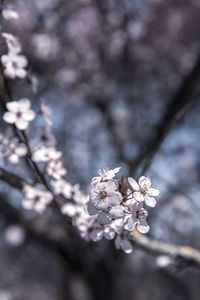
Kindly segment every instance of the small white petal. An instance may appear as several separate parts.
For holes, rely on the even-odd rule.
[[[68,217],[73,217],[76,213],[76,211],[75,206],[71,203],[68,203],[64,204],[61,208],[62,215],[63,214],[70,216]]]
[[[120,205],[116,206],[114,206],[110,209],[109,213],[111,217],[111,218],[118,219],[123,217],[124,216],[123,207]]]
[[[153,196],[158,196],[160,193],[161,192],[157,189],[151,188],[148,190],[148,193],[149,195],[155,197]]]
[[[147,206],[154,207],[156,206],[156,202],[155,198],[151,197],[147,195],[145,195],[144,199],[145,197],[145,203]]]
[[[147,220],[139,220],[139,223],[137,224],[137,228],[140,233],[147,233],[148,232],[150,228],[147,222],[145,221]]]
[[[86,203],[86,210],[88,214],[92,216],[93,215],[97,215],[98,212],[95,208],[91,201],[88,201],[87,205]]]
[[[11,124],[15,123],[16,119],[16,115],[12,112],[7,112],[5,113],[4,113],[3,117],[4,121]]]
[[[17,128],[21,130],[25,130],[28,126],[28,122],[25,120],[21,118],[17,119],[16,119],[15,123]]]
[[[133,195],[133,196],[135,200],[140,202],[144,201],[144,195],[142,193],[138,192],[134,192]]]
[[[109,218],[108,214],[101,212],[100,212],[97,219],[99,220],[97,221],[101,224],[105,224],[103,225],[110,224],[111,223],[111,219]]]
[[[22,202],[23,209],[24,208],[29,210],[33,209],[34,202],[32,201],[34,200],[28,199],[24,199]]]
[[[102,239],[103,237],[103,230],[97,229],[96,229],[92,230],[92,232],[90,233],[90,237],[92,241],[98,241]]]
[[[128,177],[128,181],[130,185],[133,189],[133,190],[138,191],[139,191],[140,188],[137,182],[136,183],[136,179],[135,181],[132,177]]]
[[[139,178],[139,182],[138,180],[140,187],[144,190],[148,190],[149,189],[151,185],[151,181],[149,177],[142,176]]]
[[[133,247],[130,241],[129,241],[125,239],[124,239],[121,246],[122,250],[127,254],[128,254],[132,253],[133,249]]]

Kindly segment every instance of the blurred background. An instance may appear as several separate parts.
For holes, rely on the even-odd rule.
[[[53,133],[56,137],[58,148],[63,151],[63,160],[68,172],[66,179],[73,184],[79,183],[84,191],[88,193],[91,177],[96,176],[96,169],[103,166],[111,168],[121,166],[120,175],[139,176],[143,174],[150,177],[154,187],[160,189],[161,193],[156,207],[150,213],[149,221],[151,228],[149,237],[171,243],[187,245],[200,249],[200,56],[200,0],[194,0],[72,0],[19,0],[3,2],[19,11],[19,19],[5,22],[3,31],[15,33],[19,37],[23,47],[23,52],[29,60],[29,67],[35,79],[30,84],[20,81],[12,84],[12,91],[15,99],[26,97],[32,100],[33,107],[38,111],[41,99],[52,108]],[[199,300],[200,288],[200,268],[162,256],[155,256],[136,247],[132,255],[127,255],[114,249],[112,242],[104,241],[88,244],[80,240],[74,229],[66,228],[67,237],[63,235],[63,243],[57,243],[57,237],[63,234],[60,229],[62,222],[52,211],[46,211],[43,218],[49,222],[49,228],[45,227],[41,219],[34,215],[22,211],[20,204],[22,194],[0,181],[1,200],[0,211],[0,300],[66,300],[115,299],[146,300],[150,298],[157,300]],[[36,123],[29,132],[29,139],[41,133],[43,124]],[[30,176],[24,163],[24,168],[5,167],[22,176]],[[23,218],[24,214],[31,224],[42,228],[42,234],[38,236]],[[1,39],[1,54],[7,51]],[[48,238],[50,232],[55,242]],[[38,93],[34,92],[38,84]],[[0,127],[4,130],[2,121]]]

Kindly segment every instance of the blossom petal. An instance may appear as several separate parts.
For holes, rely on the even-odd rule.
[[[3,117],[4,121],[11,124],[15,123],[16,119],[16,115],[12,112],[7,112],[5,113],[4,113]]]
[[[98,212],[95,208],[92,202],[91,203],[90,199],[86,205],[86,210],[88,214],[92,216],[93,215],[97,215]]]
[[[155,198],[151,197],[147,195],[145,195],[145,203],[147,206],[154,207],[156,206],[156,202]]]
[[[149,177],[141,176],[139,179],[139,183],[140,187],[144,190],[148,190],[149,189],[151,185],[151,181]]]
[[[61,210],[62,214],[66,215],[70,217],[72,217],[76,214],[76,210],[74,205],[71,203],[67,203],[63,205],[62,204]]]
[[[25,130],[28,126],[28,122],[25,120],[21,118],[17,119],[16,119],[15,123],[17,128],[21,130]]]
[[[140,233],[147,233],[148,232],[150,228],[146,220],[139,220],[138,225],[137,223],[137,228]]]
[[[135,199],[135,200],[140,202],[144,201],[144,195],[142,193],[138,192],[134,192],[133,195],[133,196]]]
[[[128,181],[130,185],[133,189],[133,190],[138,191],[140,190],[140,188],[137,182],[136,183],[136,179],[135,181],[132,177],[128,177]]]
[[[34,202],[32,201],[34,200],[28,199],[23,199],[22,204],[23,208],[30,210],[33,209]]]
[[[115,219],[118,219],[123,217],[124,216],[123,207],[120,205],[116,206],[113,206],[109,212],[110,216]]]
[[[108,195],[108,199],[110,207],[111,206],[115,206],[119,205],[122,201],[123,198],[121,193],[117,192],[110,192]]]
[[[104,231],[104,237],[109,240],[110,240],[114,239],[115,235],[115,231],[111,228],[106,228]]]
[[[92,232],[90,233],[90,237],[92,241],[98,241],[102,239],[103,237],[103,230],[97,229],[96,229],[92,230]]]
[[[160,193],[161,192],[157,189],[151,188],[148,190],[148,194],[151,196],[158,196]]]
[[[105,212],[100,212],[98,216],[98,220],[100,224],[105,224],[103,225],[110,224],[111,223],[111,219],[109,218],[108,214],[104,213]]]
[[[128,254],[132,253],[133,249],[133,247],[131,243],[131,242],[126,239],[125,238],[122,242],[121,247],[123,251],[127,254]]]

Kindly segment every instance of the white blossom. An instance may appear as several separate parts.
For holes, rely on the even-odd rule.
[[[126,235],[125,236],[122,234],[118,236],[117,236],[115,240],[115,245],[117,249],[121,249],[127,254],[128,254],[132,253],[133,249],[133,247],[131,243],[128,239]]]
[[[24,194],[25,192],[25,197],[22,202],[22,206],[26,209],[30,210],[32,209],[39,213],[43,213],[49,203],[53,200],[53,196],[51,192],[47,191],[43,185],[39,184],[38,184],[34,187],[29,185],[25,185],[23,189]]]
[[[62,179],[58,179],[60,180],[51,180],[51,184],[53,188],[55,194],[62,194],[64,197],[69,198],[72,196],[73,189],[72,185],[68,182]]]
[[[146,205],[151,207],[155,207],[156,203],[154,196],[158,196],[159,194],[159,190],[152,188],[151,187],[151,182],[150,178],[143,176],[141,178],[140,176],[138,183],[132,178],[130,177],[129,176],[128,181],[133,190],[133,197],[134,197],[136,201],[142,202],[144,201]]]
[[[4,232],[4,236],[7,243],[11,246],[15,247],[19,246],[24,242],[25,236],[25,232],[23,228],[21,226],[17,225],[11,225],[7,227],[6,228]]]
[[[97,171],[99,175],[100,176],[92,178],[92,180],[91,184],[93,185],[103,181],[109,180],[114,178],[117,172],[118,173],[120,171],[121,167],[120,167],[113,169],[109,170],[109,168],[105,167],[103,168],[99,168]]]
[[[43,146],[39,146],[33,153],[32,158],[35,162],[46,162],[52,160],[57,160],[62,156],[62,152],[61,151],[57,151],[54,147],[48,147],[41,145]]]
[[[15,124],[17,128],[21,130],[25,130],[28,126],[30,121],[32,121],[35,117],[35,113],[30,108],[30,101],[27,99],[20,99],[22,100],[9,102],[6,105],[8,112],[4,113],[3,117],[4,121],[11,124]]]
[[[19,17],[18,13],[14,10],[12,9],[4,9],[2,12],[2,17],[3,15],[4,19],[18,19]]]
[[[48,163],[47,168],[47,174],[55,179],[59,180],[59,179],[67,173],[67,171],[63,166],[62,161],[58,160],[52,160]]]
[[[16,77],[21,78],[25,78],[27,74],[27,72],[25,68],[27,67],[28,62],[25,56],[24,55],[20,55],[13,52],[9,52],[7,55],[5,54],[1,56],[1,60],[2,64],[5,68],[4,70],[4,74],[8,77],[12,79],[15,79]]]
[[[51,108],[47,105],[43,102],[45,101],[41,101],[41,107],[39,112],[40,114],[44,119],[49,126],[53,125],[52,124],[52,122],[50,118],[50,117],[52,113]]]
[[[10,163],[14,164],[18,164],[19,162],[19,158],[27,154],[27,150],[26,146],[22,143],[21,144],[17,138],[13,138],[9,143],[6,148],[5,155]]]
[[[10,53],[14,53],[16,54],[21,52],[21,45],[19,41],[13,34],[7,33],[3,32],[5,33],[2,33],[2,37],[4,37],[6,41],[7,46]]]
[[[93,187],[91,191],[91,195],[90,199],[94,207],[98,210],[107,212],[112,206],[116,206],[120,204],[122,200],[122,194],[115,190],[117,190],[118,185],[117,181],[113,180],[110,180],[106,182],[101,182],[97,184]]]
[[[138,202],[136,201],[133,203],[129,203],[128,205],[128,209],[129,213],[125,218],[124,223],[125,221],[125,229],[131,231],[137,227],[138,231],[142,233],[146,233],[148,232],[150,228],[146,220],[148,214],[147,210],[143,208],[143,206],[142,202]]]
[[[67,204],[66,202],[63,206],[62,204],[61,211],[61,213],[70,217],[74,217],[76,213],[77,212],[76,207],[73,203],[69,202]]]

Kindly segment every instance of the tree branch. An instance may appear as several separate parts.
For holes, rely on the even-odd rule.
[[[200,82],[200,57],[199,57],[196,64],[192,70],[185,78],[180,88],[170,102],[168,107],[158,127],[157,132],[155,136],[151,138],[146,148],[136,160],[130,163],[131,171],[132,172],[143,162],[144,164],[142,169],[141,174],[144,174],[150,166],[153,159],[158,150],[171,129],[174,125],[186,112],[195,100],[197,100],[197,88]]]
[[[199,265],[200,267],[200,251],[191,247],[187,246],[180,246],[172,244],[169,244],[161,241],[153,240],[139,233],[138,231],[134,230],[130,236],[131,241],[132,240],[133,244],[146,251],[155,254],[162,254],[170,256],[176,259],[180,258],[192,265]]]

